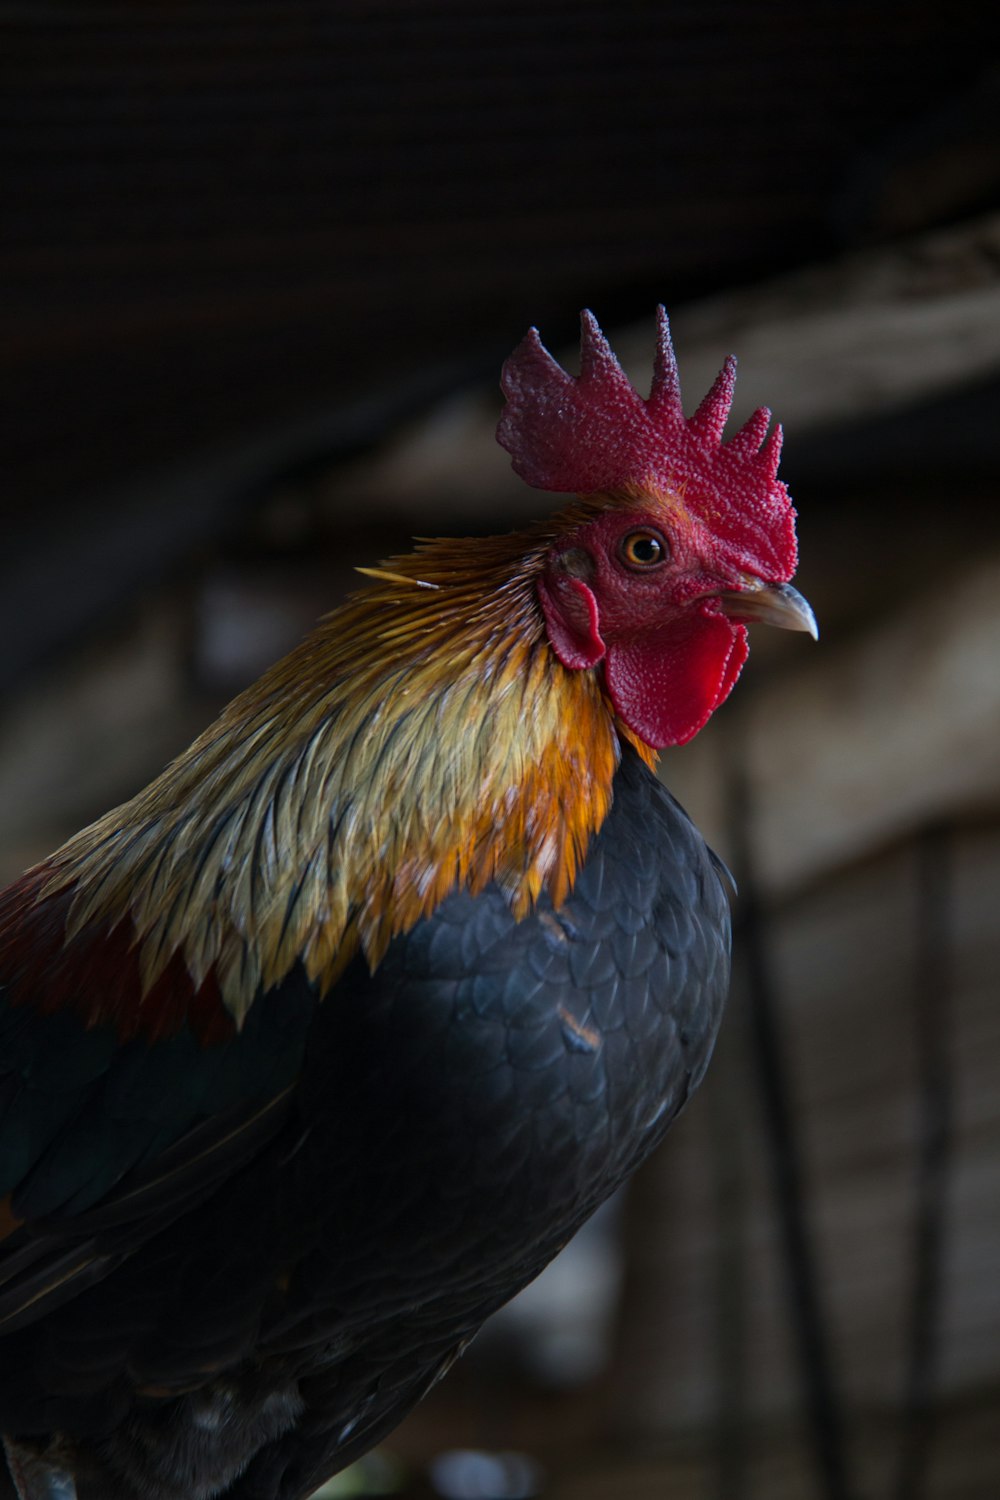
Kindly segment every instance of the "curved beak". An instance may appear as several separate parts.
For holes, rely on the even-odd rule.
[[[788,584],[772,585],[758,583],[741,590],[724,591],[715,596],[727,617],[734,620],[765,623],[779,628],[807,633],[818,641],[818,626],[811,606],[799,592]]]

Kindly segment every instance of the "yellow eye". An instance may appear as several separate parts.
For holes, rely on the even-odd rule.
[[[619,556],[626,566],[639,571],[649,571],[658,567],[668,560],[670,553],[669,545],[663,535],[651,528],[638,528],[625,534],[619,544]]]

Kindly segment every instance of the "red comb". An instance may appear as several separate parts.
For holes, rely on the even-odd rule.
[[[794,574],[796,560],[794,516],[786,487],[776,476],[781,448],[781,427],[768,431],[772,414],[760,407],[726,444],[721,441],[735,386],[735,361],[731,355],[691,419],[683,416],[678,372],[665,309],[657,309],[657,344],[651,393],[645,401],[632,386],[590,311],[582,312],[580,376],[570,376],[545,348],[533,327],[503,365],[501,384],[507,402],[497,429],[497,440],[511,455],[514,471],[536,488],[581,494],[612,492],[631,486],[682,496],[685,507],[740,553],[748,570],[770,581],[784,582]]]

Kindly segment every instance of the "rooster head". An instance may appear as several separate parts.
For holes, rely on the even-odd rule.
[[[565,668],[602,668],[607,692],[619,717],[644,743],[658,749],[688,741],[730,693],[748,653],[746,621],[760,621],[816,635],[815,619],[805,599],[788,585],[797,565],[794,514],[786,487],[776,476],[782,436],[766,408],[759,408],[727,443],[722,440],[735,384],[735,360],[730,357],[693,416],[685,418],[667,316],[660,307],[652,389],[647,400],[634,391],[591,313],[583,312],[580,375],[574,378],[559,365],[532,329],[504,365],[502,386],[507,402],[496,434],[520,475],[534,487],[577,494],[595,502],[583,522],[553,539],[539,576],[538,591],[550,645]]]

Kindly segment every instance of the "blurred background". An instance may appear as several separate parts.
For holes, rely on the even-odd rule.
[[[465,1499],[971,1500],[1000,1494],[1000,1020],[996,975],[1000,954],[1000,67],[988,7],[975,3],[514,0],[53,3],[0,4],[4,476],[0,541],[0,874],[5,880],[142,783],[352,585],[352,570],[425,534],[509,529],[550,506],[515,479],[494,440],[500,362],[532,322],[571,368],[579,308],[591,306],[642,390],[649,382],[655,303],[668,306],[690,410],[729,351],[742,360],[734,423],[763,401],[786,426],[784,471],[800,510],[801,586],[821,619],[821,643],[758,633],[740,689],[691,747],[664,756],[663,773],[740,881],[734,999],[709,1081],[659,1154],[552,1269],[492,1325],[380,1455],[329,1491]]]

